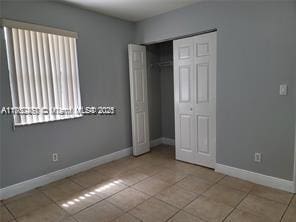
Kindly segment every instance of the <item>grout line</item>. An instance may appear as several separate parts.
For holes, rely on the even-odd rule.
[[[222,221],[225,221],[237,208],[245,199],[251,192],[253,190],[251,189],[247,192],[246,192],[244,196],[233,208],[225,217]]]
[[[118,193],[123,191],[129,188],[135,189],[134,186],[139,183],[150,178],[151,178],[160,173],[161,172],[157,171],[156,172],[150,175],[145,178],[140,180],[133,184],[129,185],[122,182],[120,183],[125,186],[127,186],[125,188],[116,192],[111,195],[104,198],[96,194],[96,196],[97,196],[103,199],[97,201],[89,206],[82,209],[74,214],[71,214],[60,206],[60,205],[41,190],[37,190],[42,193],[51,200],[51,204],[55,204],[56,205],[64,211],[65,211],[67,215],[75,220],[76,220],[74,216],[83,211],[91,207],[100,202],[105,201],[106,201],[124,212],[122,215],[126,213],[128,213],[135,208],[142,204],[146,201],[152,198],[154,198],[162,202],[177,209],[178,209],[168,220],[178,213],[195,200],[199,198],[202,194],[198,194],[198,196],[193,200],[182,208],[181,209],[170,204],[157,198],[156,197],[156,195],[174,186],[179,182],[183,180],[187,177],[191,175],[192,174],[189,174],[183,173],[187,175],[183,178],[173,183],[169,183],[169,185],[165,188],[153,195],[148,194],[149,198],[138,204],[129,210],[125,211],[113,204],[107,200]],[[70,181],[76,184],[82,188],[81,192],[87,191],[87,190],[92,187],[86,188],[84,187],[79,184],[75,181],[70,178],[72,177],[67,177]],[[226,176],[224,175],[223,177],[218,180],[206,189],[203,193],[210,189],[211,187],[215,185]],[[170,169],[169,167],[165,167],[166,162],[165,164],[151,164],[156,166],[163,167],[166,169]],[[131,169],[145,169],[140,167],[142,166],[132,167]],[[115,176],[110,178],[115,180],[119,175]],[[138,191],[147,195],[146,193],[139,190]],[[5,204],[3,202],[3,206],[7,208]],[[122,171],[124,172],[130,170],[130,169],[126,169],[128,170]],[[198,176],[194,175],[193,176],[200,178]],[[132,215],[133,216],[137,218],[136,216]],[[14,218],[15,218],[13,214],[12,214]],[[179,188],[183,189],[182,187]],[[181,170],[180,173],[182,173]],[[166,156],[165,154],[164,157]]]
[[[289,207],[292,206],[291,204],[293,200],[294,196],[293,194],[292,197],[289,202],[282,215],[280,221],[282,221]]]
[[[95,195],[103,199],[101,199],[86,207],[80,210],[73,214],[73,216],[76,215],[81,212],[99,203],[100,202],[106,201],[109,203],[110,203],[107,199],[113,196],[122,191],[126,190],[128,187],[129,186],[126,186],[127,185],[121,183],[123,185],[125,185],[126,187],[123,189],[116,192],[111,195],[104,197],[104,198],[96,194]],[[86,190],[90,190],[88,189],[90,188],[86,189]]]
[[[270,198],[258,195],[259,194],[253,193],[251,195],[258,197],[258,198],[267,200],[273,202],[275,202],[282,205],[289,205],[289,204],[291,200],[289,200],[288,204],[286,203],[284,203],[280,201]],[[291,192],[284,191],[274,188],[267,187],[267,189],[272,189],[277,190],[283,192],[289,193]],[[251,191],[253,190],[255,186],[262,186],[264,185],[256,184],[252,187]],[[292,199],[293,197],[293,193],[291,193],[292,195]]]
[[[218,184],[226,175],[224,175],[224,176],[215,182],[206,189],[201,193],[199,193],[197,197],[193,200],[191,201],[180,210],[183,210],[187,213],[202,220],[202,221],[205,219],[203,219],[198,216],[191,214],[191,213],[184,210],[186,207],[196,200],[202,196],[203,196],[203,194],[209,190],[214,186]],[[192,176],[197,177],[196,175],[189,174]]]
[[[71,214],[60,206],[57,201],[54,200],[46,194],[46,193],[39,189],[40,187],[33,189],[41,193],[47,197],[51,203],[47,205],[54,204],[61,209],[67,214],[67,216],[74,218],[74,220],[76,220],[74,216],[83,211],[91,207],[100,202],[104,201],[120,192],[125,190],[130,187],[131,188],[136,189],[131,186],[134,186],[136,184],[129,185],[125,184],[121,182],[122,185],[127,186],[123,189],[118,191],[111,195],[104,198],[96,194],[99,198],[103,198],[102,199],[80,210],[74,214]],[[82,188],[84,188],[79,192],[83,192],[88,190],[93,187],[93,186],[86,188],[79,184],[75,181],[71,179],[72,176],[68,177],[67,177],[70,181],[78,185]],[[4,202],[2,202],[3,206],[8,210],[13,217],[13,219],[17,219],[17,218],[8,208]],[[142,181],[152,177],[158,173],[156,172],[157,173],[148,176],[142,180],[139,181],[135,184],[139,183]],[[117,176],[113,178],[108,178],[108,180],[116,179]],[[133,169],[138,168],[142,169],[144,168],[137,167],[133,167],[135,168],[130,168]],[[147,200],[153,197],[151,195],[147,195],[150,197]],[[147,193],[140,191],[139,191],[145,194]],[[126,171],[129,170],[131,169],[127,169]],[[41,208],[37,208],[39,209],[35,209],[38,210]],[[30,212],[36,211],[34,210]],[[112,160],[110,163],[113,162]],[[105,175],[100,174],[103,176]],[[83,173],[83,172],[84,171],[80,172]],[[110,203],[109,200],[108,203]],[[143,200],[142,204],[144,202]],[[137,207],[139,205],[138,203]],[[45,186],[40,186],[43,187]]]
[[[9,206],[5,206],[7,205],[3,202],[2,203],[2,207],[3,207],[10,213],[14,220],[16,220],[17,219],[15,215],[13,213],[8,207]],[[0,219],[1,219],[1,218],[0,217]]]

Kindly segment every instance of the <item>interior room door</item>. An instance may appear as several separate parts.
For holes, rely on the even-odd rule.
[[[174,41],[174,78],[175,100],[175,120],[176,154],[176,159],[212,168],[215,168],[216,158],[216,32],[214,32],[182,39]]]
[[[132,128],[133,150],[133,155],[140,155],[149,151],[150,151],[149,125],[148,116],[148,107],[147,84],[147,78],[146,55],[146,50],[145,46],[130,44],[128,45],[129,63],[130,89],[131,102]]]

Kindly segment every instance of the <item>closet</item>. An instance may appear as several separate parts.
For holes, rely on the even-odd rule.
[[[214,168],[216,163],[216,80],[217,34],[215,30],[198,35],[144,46],[144,45],[129,44],[129,59],[131,103],[133,139],[133,154],[137,156],[150,150],[150,141],[161,138],[175,139],[176,159],[183,161]]]
[[[175,139],[174,116],[174,89],[173,56],[173,41],[163,42],[165,43],[154,44],[146,46],[147,62],[147,79],[148,93],[149,115],[150,137],[150,141],[152,141],[160,138],[164,138],[173,140]]]

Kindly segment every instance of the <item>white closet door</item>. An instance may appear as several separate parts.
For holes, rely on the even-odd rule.
[[[194,118],[193,107],[192,105],[194,101],[194,87],[193,80],[194,76],[193,57],[194,52],[193,45],[193,40],[194,39],[190,38],[183,39],[177,40],[173,42],[174,48],[174,81],[175,103],[175,133],[176,159],[188,162],[195,163],[195,156],[194,143],[195,143],[193,131],[194,131]]]
[[[176,139],[176,159],[201,165],[214,168],[216,160],[216,32],[201,35],[174,41],[174,74],[175,96],[175,117]]]
[[[131,104],[132,120],[132,126],[133,148],[133,155],[140,155],[149,151],[150,151],[149,126],[148,115],[147,80],[146,54],[146,48],[143,46],[130,44],[128,45],[129,57],[129,63],[130,85]]]

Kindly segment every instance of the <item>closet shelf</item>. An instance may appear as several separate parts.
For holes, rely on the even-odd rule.
[[[152,66],[160,66],[158,67],[172,66],[173,65],[173,61],[162,61],[164,62],[153,63],[149,65]]]

